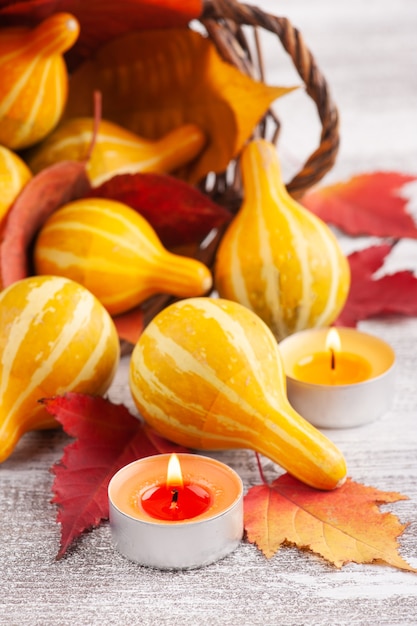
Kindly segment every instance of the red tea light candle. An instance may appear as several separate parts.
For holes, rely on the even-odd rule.
[[[328,428],[342,428],[362,425],[375,420],[388,410],[394,394],[395,354],[391,347],[380,338],[349,328],[313,329],[299,332],[284,339],[279,345],[287,378],[287,391],[289,401],[300,414],[317,427]]]
[[[233,551],[239,544],[243,535],[243,486],[240,477],[228,466],[212,458],[191,454],[166,455],[162,454],[141,459],[126,466],[117,472],[109,484],[110,525],[115,546],[124,556],[143,565],[163,569],[190,569],[207,565],[222,558]]]

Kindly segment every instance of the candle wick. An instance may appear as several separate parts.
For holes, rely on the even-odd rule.
[[[178,493],[179,495],[178,489],[175,489],[175,488],[171,490],[172,497],[170,507],[172,509],[176,509],[178,506]]]
[[[330,349],[331,357],[331,369],[334,370],[335,368],[335,351],[332,349]]]

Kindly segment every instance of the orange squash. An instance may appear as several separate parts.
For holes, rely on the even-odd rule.
[[[13,284],[0,293],[0,463],[8,458],[24,433],[30,430],[57,427],[57,422],[43,408],[39,400],[69,391],[73,391],[91,394],[103,394],[111,384],[119,362],[119,340],[111,317],[94,296],[82,286],[61,277],[42,276],[24,279]]]
[[[42,139],[54,128],[61,118],[67,100],[68,84],[67,70],[62,54],[74,44],[79,35],[79,24],[75,17],[67,13],[57,13],[46,19],[34,29],[24,28],[0,28],[0,144],[12,149],[21,149],[33,145]]]
[[[56,162],[64,160],[86,161],[86,171],[93,186],[98,186],[116,174],[131,174],[139,172],[169,173],[186,164],[198,155],[206,142],[206,137],[202,130],[194,124],[185,124],[173,130],[157,140],[153,141],[142,138],[114,123],[104,120],[100,122],[93,149],[90,156],[89,154],[93,139],[94,120],[90,118],[73,118],[65,121],[40,144],[33,149],[27,161],[34,174]]]
[[[120,202],[97,198],[88,198],[69,203],[51,215],[39,233],[34,250],[34,261],[37,274],[52,274],[65,276],[82,284],[96,296],[112,315],[124,312],[138,305],[150,296],[161,293],[184,297],[203,295],[211,288],[212,278],[209,269],[202,263],[194,259],[171,253],[165,249],[149,223],[134,210]]]
[[[237,448],[248,448],[259,452],[280,465],[300,480],[318,489],[332,489],[342,484],[346,476],[346,465],[343,455],[333,443],[295,411],[288,402],[284,369],[277,342],[271,332],[258,316],[240,304],[222,299],[206,298],[190,298],[170,305],[157,315],[144,330],[131,355],[130,370],[130,390],[136,406],[145,420],[164,437],[187,447],[207,450]]]
[[[26,184],[32,177],[32,173],[23,160],[15,153],[4,146],[0,146],[0,223],[20,192]]]
[[[336,319],[346,300],[350,285],[350,272],[348,263],[335,236],[324,222],[304,208],[289,195],[282,181],[277,151],[274,145],[263,139],[257,139],[248,144],[242,153],[241,162],[244,196],[243,204],[223,237],[217,253],[214,274],[215,286],[220,296],[240,303],[257,313],[271,329],[278,340],[303,329],[328,326]]]

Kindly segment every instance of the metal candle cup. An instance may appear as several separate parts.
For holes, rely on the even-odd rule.
[[[358,363],[368,363],[369,369],[365,378],[359,382],[348,382],[344,384],[323,384],[308,382],[298,379],[297,374],[300,370],[300,365],[306,358],[323,353],[329,328],[305,330],[292,335],[280,342],[279,346],[283,361],[287,379],[287,389],[288,399],[297,412],[318,428],[347,428],[361,425],[374,421],[387,411],[393,398],[395,382],[395,353],[389,345],[378,337],[350,328],[337,328],[341,343],[341,351],[349,356],[358,357]]]
[[[164,454],[147,457],[131,463],[117,472],[111,480],[108,488],[111,530],[114,544],[122,555],[142,565],[162,569],[193,569],[215,562],[235,550],[243,537],[243,484],[237,473],[226,465],[214,459],[199,455],[181,453],[177,455],[179,459],[185,484],[195,486],[210,494],[210,503],[204,511],[188,519],[159,519],[149,514],[142,504],[142,498],[154,488],[165,485],[170,454]]]

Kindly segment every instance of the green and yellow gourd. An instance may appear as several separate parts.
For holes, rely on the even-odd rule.
[[[0,293],[0,463],[8,458],[24,433],[30,430],[57,427],[57,422],[45,410],[39,400],[69,391],[91,394],[103,394],[109,388],[118,366],[120,350],[118,336],[112,320],[108,313],[95,297],[81,285],[60,277],[42,276],[26,278],[11,285]]]
[[[202,263],[195,259],[171,253],[163,246],[154,230],[142,216],[125,204],[111,200],[96,198],[89,198],[72,202],[62,207],[50,216],[41,229],[34,247],[34,258],[36,273],[65,276],[83,285],[93,293],[113,316],[122,313],[138,305],[151,296],[162,293],[183,297],[204,295],[212,286],[211,271]]]
[[[77,40],[79,32],[79,24],[75,17],[67,13],[56,13],[46,19],[35,28],[0,28],[0,144],[12,149],[22,149],[33,145],[44,138],[57,124],[61,118],[66,103],[68,90],[68,76],[66,66],[62,56]]]
[[[241,157],[241,163],[244,197],[242,206],[223,237],[217,253],[214,274],[215,286],[220,296],[240,303],[258,314],[273,332],[278,341],[293,333],[308,328],[329,326],[338,316],[346,300],[350,285],[350,272],[348,263],[335,236],[324,222],[304,208],[289,195],[282,181],[277,151],[274,145],[262,139],[256,139],[246,146]]]
[[[278,345],[271,331],[258,316],[242,305],[228,300],[205,297],[181,300],[165,308],[146,327],[132,353],[130,365],[130,387],[133,399],[141,415],[159,433],[170,440],[187,447],[206,450],[237,448],[249,448],[267,456],[301,481],[318,489],[330,490],[342,484],[346,476],[346,465],[343,455],[331,441],[298,414],[289,404],[286,394],[286,379]]]

